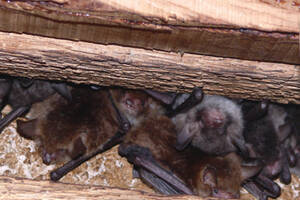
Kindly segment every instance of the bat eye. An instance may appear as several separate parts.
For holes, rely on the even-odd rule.
[[[219,191],[218,190],[217,188],[213,188],[212,190],[212,194],[215,195],[217,195]]]
[[[131,100],[127,99],[126,102],[127,105],[131,107],[133,104],[133,102]]]

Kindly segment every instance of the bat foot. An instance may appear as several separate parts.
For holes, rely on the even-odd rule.
[[[57,171],[52,171],[50,174],[50,179],[53,181],[57,181],[61,179],[61,176],[57,173],[55,172]]]

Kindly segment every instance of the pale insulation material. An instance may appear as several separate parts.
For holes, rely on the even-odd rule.
[[[62,177],[61,182],[70,183],[99,185],[126,188],[132,188],[152,192],[154,192],[138,179],[132,179],[132,167],[125,159],[120,157],[117,152],[117,147],[116,147],[109,151],[108,151],[85,163],[63,178]],[[56,166],[52,165],[48,166],[43,164],[35,146],[34,142],[23,138],[18,135],[15,128],[16,124],[12,123],[9,127],[8,126],[0,136],[0,175],[14,176],[40,180],[41,179],[49,179],[49,174]],[[300,181],[293,176],[293,184],[286,186],[282,185],[283,192],[279,199],[300,199],[298,190],[300,190],[299,185]],[[255,199],[243,190],[242,191],[242,199]]]

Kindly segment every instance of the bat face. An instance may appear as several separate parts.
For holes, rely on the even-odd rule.
[[[146,108],[148,105],[147,95],[144,93],[140,91],[128,90],[122,90],[120,89],[116,91],[112,91],[113,96],[116,101],[117,106],[122,113],[124,113],[131,124],[135,124],[136,122],[135,121],[146,112]]]
[[[176,130],[171,120],[163,116],[157,116],[153,118],[148,118],[128,133],[119,148],[119,152],[121,156],[125,156],[135,167],[138,172],[141,179],[156,190],[164,194],[196,194],[205,197],[232,198],[238,198],[241,182],[250,176],[255,174],[258,170],[250,174],[243,170],[240,164],[241,160],[235,153],[229,154],[225,157],[214,157],[206,154],[191,146],[180,152],[176,150],[175,146],[176,142]]]
[[[120,112],[124,114],[132,126],[133,126],[141,122],[147,116],[158,114],[160,114],[164,112],[164,110],[161,104],[157,101],[152,98],[146,93],[142,91],[136,90],[121,90],[115,89],[117,90],[111,90],[116,103],[116,105],[120,111]]]
[[[17,130],[21,136],[36,140],[40,147],[41,155],[45,164],[49,164],[61,161],[68,161],[76,158],[84,154],[88,154],[98,148],[109,140],[118,131],[119,125],[117,120],[115,111],[111,104],[107,90],[94,91],[86,88],[76,88],[71,91],[73,97],[72,101],[67,101],[59,95],[55,94],[43,102],[35,104],[32,108],[30,121],[24,122],[18,121],[18,125]]]
[[[217,155],[224,155],[230,152],[233,152],[244,148],[244,139],[242,134],[243,128],[243,119],[240,107],[232,101],[220,96],[206,95],[199,104],[185,113],[177,115],[173,119],[174,125],[175,123],[178,134],[177,139],[177,148],[181,150],[191,143],[195,147],[206,153]]]

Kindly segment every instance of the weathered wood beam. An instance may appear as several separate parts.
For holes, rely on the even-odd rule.
[[[0,199],[11,200],[29,200],[36,199],[34,200],[72,199],[81,199],[90,200],[95,199],[108,200],[112,199],[117,200],[141,200],[139,199],[149,200],[201,200],[202,198],[195,196],[168,196],[170,197],[134,190],[129,190],[117,188],[96,186],[84,185],[67,184],[61,183],[56,183],[49,181],[42,181],[32,180],[20,178],[15,178],[3,176],[0,176]],[[213,197],[208,199],[214,199]]]
[[[103,85],[117,85],[132,88],[151,88],[164,91],[189,91],[196,86],[203,88],[205,92],[229,96],[234,98],[255,99],[268,99],[277,102],[287,103],[289,102],[300,104],[300,65],[293,65],[240,60],[235,59],[187,54],[181,55],[177,53],[173,53],[140,49],[110,45],[103,45],[47,38],[20,34],[6,33],[0,32],[0,72],[6,74],[17,76],[22,76],[46,79],[64,80],[76,83],[81,83]]]
[[[137,1],[119,0],[87,0],[83,1],[71,0],[1,0],[0,4],[0,30],[10,32],[26,33],[51,37],[92,42],[104,44],[116,44],[127,46],[177,52],[183,52],[261,61],[280,62],[294,64],[300,64],[299,41],[299,25],[300,21],[299,6],[294,0],[275,1],[271,0],[229,0],[225,1],[215,0],[191,0],[187,1],[177,0],[141,0]]]

